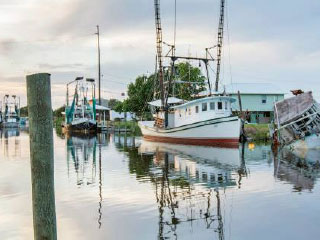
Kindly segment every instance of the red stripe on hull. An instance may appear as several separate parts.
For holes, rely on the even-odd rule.
[[[177,144],[191,145],[206,146],[211,146],[227,148],[238,148],[239,144],[239,139],[196,139],[180,138],[162,137],[156,136],[144,135],[144,138],[149,141],[156,142],[172,143]]]

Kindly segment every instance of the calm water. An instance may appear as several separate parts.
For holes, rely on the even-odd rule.
[[[109,135],[100,135],[96,137],[73,137],[65,138],[55,135],[55,190],[58,239],[184,239],[292,239],[320,239],[320,203],[319,164],[316,152],[307,157],[307,162],[287,152],[279,152],[275,157],[269,145],[247,145],[238,149],[228,149],[152,143],[144,141],[140,138]],[[33,239],[31,183],[28,133],[23,131],[0,132],[0,239]]]

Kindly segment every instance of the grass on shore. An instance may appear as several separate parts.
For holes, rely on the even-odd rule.
[[[245,133],[248,138],[253,140],[256,141],[262,141],[269,140],[270,136],[269,135],[269,129],[268,124],[246,124],[245,127]]]
[[[131,132],[137,136],[142,136],[141,130],[139,126],[138,125],[137,121],[128,121],[126,122],[122,121],[120,122],[113,122],[113,124],[116,128],[125,129],[125,128],[127,129],[131,129]]]

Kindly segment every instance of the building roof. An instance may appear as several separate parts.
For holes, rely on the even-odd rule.
[[[237,94],[239,90],[241,94],[285,94],[285,92],[283,91],[275,85],[270,83],[234,83],[232,84],[226,85],[225,88],[226,93],[231,94]]]
[[[99,105],[96,105],[96,110],[105,111],[112,110],[110,108]]]
[[[217,95],[222,94],[225,90],[227,94],[237,94],[239,90],[241,94],[267,94],[265,95],[272,94],[276,94],[283,95],[287,93],[283,91],[275,85],[270,83],[232,83],[234,84],[229,84],[224,86],[224,90],[221,86],[221,88],[219,92],[212,92],[212,94]],[[201,92],[195,96],[204,96],[208,95],[208,90]]]

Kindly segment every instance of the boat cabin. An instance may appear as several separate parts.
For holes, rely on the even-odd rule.
[[[173,128],[204,121],[220,118],[232,116],[231,104],[236,101],[234,98],[227,96],[212,96],[203,98],[172,106],[170,106],[168,116],[168,128]],[[160,111],[155,114],[155,125],[161,127],[161,124],[158,123],[164,120],[164,111]]]

